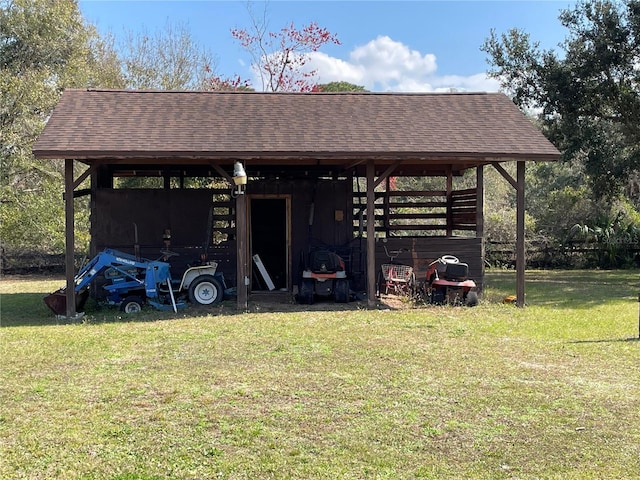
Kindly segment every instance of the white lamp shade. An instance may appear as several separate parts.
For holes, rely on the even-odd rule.
[[[235,162],[234,166],[233,179],[236,186],[241,185],[246,185],[247,181],[247,176],[242,164],[239,162]]]

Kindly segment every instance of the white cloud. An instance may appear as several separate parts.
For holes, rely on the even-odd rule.
[[[356,47],[350,54],[347,61],[318,52],[311,54],[307,67],[311,70],[317,70],[319,83],[327,83],[337,81],[344,81],[362,86],[371,91],[420,92],[447,91],[498,91],[499,86],[498,82],[487,77],[484,72],[468,76],[450,75],[438,76],[436,56],[430,53],[424,54],[386,36],[381,36],[364,45]]]
[[[423,77],[434,73],[437,69],[435,54],[423,54],[415,50],[411,50],[402,43],[394,41],[387,36],[381,36],[363,46],[358,47],[349,54],[351,63],[363,67],[367,76],[376,82],[386,85],[396,83],[407,77]]]
[[[470,76],[448,75],[440,77],[435,77],[433,82],[434,86],[437,90],[443,90],[457,89],[463,91],[498,91],[500,86],[499,81],[488,77],[485,73],[479,73]]]
[[[307,65],[309,70],[316,70],[322,79],[320,83],[327,83],[335,81],[345,81],[351,83],[361,85],[366,76],[366,70],[363,66],[351,63],[337,58],[331,57],[321,52],[310,53],[310,59]]]

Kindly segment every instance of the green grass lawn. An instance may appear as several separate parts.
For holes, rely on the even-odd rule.
[[[15,479],[414,479],[418,478],[521,479],[593,479],[640,478],[640,343],[638,339],[638,271],[527,272],[527,308],[501,304],[502,297],[515,292],[515,273],[507,271],[488,272],[486,292],[479,307],[364,308],[360,305],[317,304],[309,311],[297,306],[251,305],[251,313],[236,314],[232,303],[211,310],[191,308],[176,313],[148,311],[127,318],[114,309],[92,307],[81,321],[57,321],[42,303],[43,295],[60,287],[61,279],[5,279],[0,282],[0,478]]]

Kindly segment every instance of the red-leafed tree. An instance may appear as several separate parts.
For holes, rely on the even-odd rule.
[[[251,14],[252,25],[250,29],[236,28],[231,30],[231,35],[250,53],[252,60],[252,66],[261,80],[262,90],[275,92],[280,91],[305,92],[317,91],[315,79],[317,71],[305,68],[310,58],[310,54],[317,51],[326,43],[341,44],[337,37],[326,29],[313,22],[297,30],[292,22],[276,32],[267,32],[265,17],[259,20]]]
[[[253,90],[250,86],[250,81],[243,79],[238,75],[234,75],[233,77],[223,77],[215,75],[211,75],[203,84],[204,90],[221,91]]]

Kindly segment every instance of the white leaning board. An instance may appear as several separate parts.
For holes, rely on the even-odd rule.
[[[269,289],[271,291],[275,289],[275,286],[270,277],[265,267],[258,254],[253,255],[253,260],[261,274]]]

